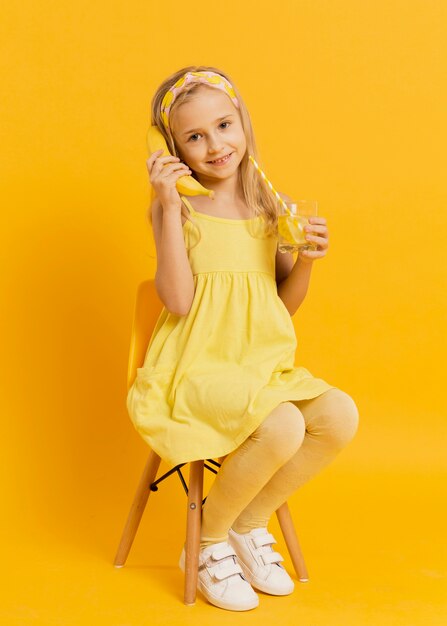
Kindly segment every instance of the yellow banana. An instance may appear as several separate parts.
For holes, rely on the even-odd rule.
[[[176,188],[179,193],[187,196],[202,195],[207,195],[212,199],[214,196],[214,191],[205,188],[195,179],[190,175],[178,177],[176,184]],[[167,156],[170,154],[164,137],[157,126],[151,126],[148,131],[147,136],[147,143],[149,154],[151,154],[159,150],[163,149],[163,152],[161,156]]]

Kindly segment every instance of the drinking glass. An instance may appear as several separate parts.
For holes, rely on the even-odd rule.
[[[282,253],[290,252],[295,253],[301,249],[312,250],[317,250],[317,245],[305,239],[307,232],[303,230],[305,226],[309,224],[309,217],[313,216],[317,216],[318,204],[316,200],[293,200],[289,201],[284,201],[289,210],[289,213],[281,203],[279,203],[278,222],[278,250]]]

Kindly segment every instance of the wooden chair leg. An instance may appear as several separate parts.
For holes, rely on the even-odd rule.
[[[277,509],[276,514],[286,543],[293,565],[299,581],[306,582],[309,580],[308,572],[296,533],[293,521],[287,501],[286,501]]]
[[[185,551],[185,574],[184,603],[187,605],[195,605],[197,589],[201,523],[203,490],[203,482],[204,460],[190,462],[190,473],[188,495],[187,521]]]
[[[121,568],[125,563],[136,534],[138,527],[145,509],[148,498],[151,492],[150,485],[154,482],[161,460],[161,458],[152,450],[151,450],[140,480],[138,486],[127,520],[120,542],[115,558],[114,565]]]

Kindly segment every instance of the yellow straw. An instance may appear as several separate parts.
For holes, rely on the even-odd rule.
[[[292,215],[292,213],[285,202],[280,196],[279,194],[274,188],[272,184],[266,176],[253,157],[249,154],[249,159],[253,164],[271,190],[289,215]]]

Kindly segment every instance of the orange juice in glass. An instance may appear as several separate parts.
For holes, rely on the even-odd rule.
[[[309,217],[313,216],[317,216],[317,201],[313,200],[293,200],[284,202],[288,210],[284,207],[283,203],[279,203],[278,218],[278,250],[282,253],[290,252],[294,253],[299,251],[300,249],[315,250],[317,246],[305,239],[307,233],[304,229],[305,225],[309,225]]]

